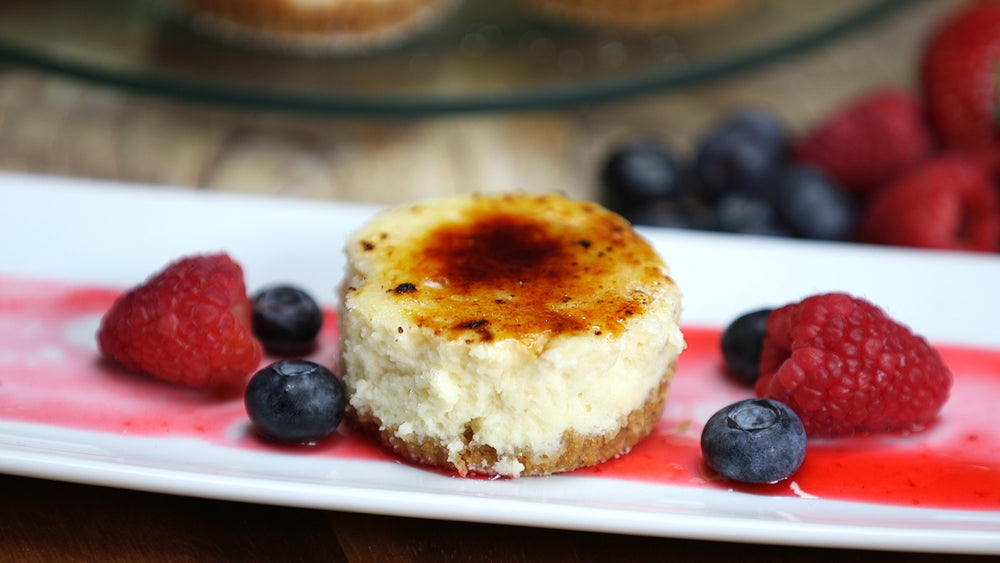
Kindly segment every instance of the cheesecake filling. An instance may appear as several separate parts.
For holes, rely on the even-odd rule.
[[[467,469],[507,475],[521,474],[526,459],[557,461],[568,440],[604,439],[618,434],[629,420],[663,402],[664,385],[685,345],[679,326],[680,293],[659,256],[622,218],[596,205],[545,194],[536,196],[460,197],[447,201],[425,203],[386,212],[353,233],[347,242],[348,268],[340,291],[341,370],[351,406],[358,420],[378,424],[381,437],[416,458],[431,457],[436,464],[447,451],[447,462],[464,472],[469,458],[492,467]]]
[[[500,464],[491,469],[502,475],[519,474],[523,468],[516,458],[527,449],[537,456],[554,455],[563,447],[563,436],[569,429],[582,436],[611,434],[628,414],[638,409],[655,390],[685,345],[677,323],[679,311],[669,301],[653,299],[646,314],[631,321],[619,335],[597,336],[560,335],[550,340],[540,354],[515,338],[470,346],[460,340],[441,341],[430,328],[404,327],[403,319],[387,322],[394,312],[382,310],[380,315],[350,313],[342,318],[344,380],[351,404],[362,416],[378,418],[384,428],[394,428],[399,439],[420,441],[434,440],[446,445],[453,463],[467,447],[489,446],[495,450]]]

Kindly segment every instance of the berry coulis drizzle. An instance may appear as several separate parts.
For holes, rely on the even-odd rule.
[[[1000,351],[954,346],[938,347],[955,378],[951,396],[936,424],[912,435],[887,435],[811,440],[803,467],[790,478],[774,485],[741,485],[714,477],[702,464],[699,443],[701,425],[720,407],[752,395],[750,390],[722,375],[718,328],[685,327],[688,349],[683,353],[663,417],[654,431],[628,454],[602,464],[573,472],[578,475],[684,486],[734,490],[763,495],[814,497],[898,505],[981,510],[1000,510],[1000,437],[990,430],[995,424],[995,406],[1000,400]],[[394,461],[395,457],[368,438],[345,430],[314,446],[281,446],[262,441],[250,430],[240,389],[218,392],[188,389],[127,372],[98,356],[94,337],[100,318],[120,292],[116,290],[18,278],[0,278],[0,420],[29,422],[82,430],[151,437],[162,436],[197,438],[224,447],[275,451],[298,455]],[[336,336],[333,313],[328,312],[319,348],[310,359],[333,365]]]

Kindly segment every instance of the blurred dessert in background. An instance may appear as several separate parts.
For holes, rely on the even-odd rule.
[[[362,51],[395,44],[431,27],[445,17],[462,0],[157,0],[164,7],[188,21],[194,28],[226,40],[265,48],[315,54]]]
[[[730,13],[756,3],[758,0],[518,0],[539,13],[569,22],[596,27],[640,32],[660,30],[673,27],[701,23]]]

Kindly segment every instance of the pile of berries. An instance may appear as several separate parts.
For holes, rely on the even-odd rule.
[[[700,140],[691,159],[682,160],[663,142],[653,138],[632,139],[614,148],[600,170],[606,204],[636,224],[930,248],[992,252],[1000,250],[1000,195],[997,182],[1000,162],[1000,1],[970,1],[945,20],[927,41],[920,63],[920,85],[912,90],[888,86],[865,93],[801,135],[791,135],[775,115],[761,110],[739,110],[726,117]]]
[[[743,314],[731,323],[722,334],[721,347],[728,371],[734,378],[752,388],[759,399],[749,399],[721,409],[706,425],[701,439],[706,463],[724,477],[749,482],[773,482],[792,475],[804,459],[806,436],[825,437],[882,432],[910,432],[922,430],[932,423],[948,398],[953,376],[939,354],[928,342],[866,300],[841,293],[818,294],[776,309],[764,309]]]
[[[322,310],[313,298],[300,288],[287,285],[268,286],[248,297],[242,267],[226,254],[194,255],[177,260],[118,298],[103,318],[97,336],[100,352],[130,370],[182,385],[201,388],[223,388],[244,385],[251,374],[255,374],[243,391],[248,414],[261,436],[278,441],[304,443],[318,441],[335,431],[345,413],[346,399],[341,383],[328,368],[300,358],[314,351],[323,320]],[[284,358],[257,371],[265,354]]]

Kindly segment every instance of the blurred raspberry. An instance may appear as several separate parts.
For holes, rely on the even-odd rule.
[[[887,87],[864,95],[820,123],[797,142],[793,149],[793,155],[797,160],[814,164],[847,190],[856,194],[863,194],[919,162],[929,154],[933,146],[932,136],[925,121],[922,105],[917,95],[902,89]]]
[[[997,190],[982,167],[968,158],[954,154],[939,156],[911,170],[876,192],[863,211],[860,228],[860,240],[871,243],[929,248],[996,252],[1000,243],[1000,203]]]
[[[1000,1],[975,1],[966,3],[943,21],[925,46],[921,69],[921,83],[930,121],[940,140],[945,147],[965,152],[990,165],[992,172],[1000,171],[1000,88],[997,83],[1000,69]]]

